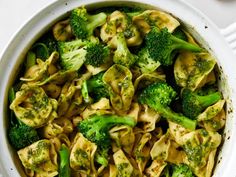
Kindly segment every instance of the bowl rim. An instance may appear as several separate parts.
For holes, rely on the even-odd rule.
[[[234,55],[215,24],[207,17],[198,10],[183,0],[147,0],[145,3],[140,0],[125,0],[121,1],[115,0],[64,0],[60,1],[56,1],[44,8],[35,14],[28,20],[22,26],[14,35],[3,51],[0,62],[0,79],[2,83],[0,88],[1,102],[5,103],[0,106],[1,117],[5,117],[6,109],[2,106],[7,104],[6,94],[12,77],[15,73],[11,71],[16,70],[20,63],[19,59],[34,41],[31,39],[35,39],[43,33],[42,29],[56,21],[62,15],[74,8],[83,5],[89,6],[92,8],[97,5],[102,5],[103,3],[116,4],[136,3],[145,5],[146,6],[151,6],[156,7],[173,14],[191,26],[200,34],[203,39],[205,39],[210,47],[210,50],[214,51],[215,56],[219,59],[220,64],[223,68],[228,83],[230,87],[229,91],[232,97],[227,101],[234,103],[230,119],[233,119],[231,124],[226,126],[231,127],[230,132],[224,132],[232,137],[229,140],[225,139],[228,143],[227,150],[227,158],[222,159],[221,164],[221,169],[224,169],[224,173],[216,169],[217,175],[220,176],[231,176],[236,173],[233,162],[235,162],[236,152],[233,151],[236,145],[234,142],[236,139],[236,132],[235,128],[236,124],[235,120],[236,114],[235,115],[236,101],[236,72],[231,66],[232,62],[236,64],[234,60]],[[0,138],[2,142],[0,145],[0,150],[2,155],[0,163],[4,168],[3,174],[7,174],[10,176],[20,176],[20,175],[13,162],[10,151],[10,147],[7,141],[6,130],[4,120],[1,120],[0,129],[1,129]],[[20,43],[24,46],[19,47]],[[227,58],[227,61],[222,59]],[[30,33],[28,29],[32,30]]]

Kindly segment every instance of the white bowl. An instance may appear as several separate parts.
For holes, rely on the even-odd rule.
[[[7,97],[9,88],[13,83],[22,62],[27,51],[40,35],[41,35],[48,29],[58,20],[67,14],[67,12],[79,6],[84,5],[89,9],[93,9],[106,6],[120,6],[124,5],[135,6],[141,6],[147,8],[158,8],[168,12],[179,18],[188,28],[196,39],[216,57],[220,72],[219,81],[219,86],[226,100],[227,121],[223,135],[224,141],[216,161],[216,166],[213,177],[234,177],[236,173],[235,163],[236,165],[236,115],[235,111],[236,105],[236,69],[232,66],[236,66],[234,55],[228,45],[219,29],[202,14],[181,0],[146,0],[145,2],[140,0],[128,0],[124,1],[112,0],[71,0],[69,1],[63,0],[55,2],[44,9],[28,21],[18,32],[6,48],[0,62],[0,79],[1,83],[0,88],[0,142],[1,140],[0,147],[1,152],[0,161],[0,165],[4,167],[4,171],[0,172],[5,176],[15,177],[24,175],[23,171],[14,151],[8,143],[7,134],[7,116],[8,104]],[[226,32],[230,32],[229,28]],[[232,39],[229,35],[228,39]]]

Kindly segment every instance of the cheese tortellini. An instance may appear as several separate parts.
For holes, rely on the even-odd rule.
[[[22,89],[16,93],[16,97],[10,106],[10,107],[14,112],[18,118],[20,120],[27,125],[31,127],[35,127],[36,128],[44,126],[47,123],[54,120],[57,116],[57,108],[58,104],[57,100],[50,98],[46,95],[44,91],[41,87],[35,86],[24,85],[20,88]]]
[[[17,152],[22,163],[25,168],[30,170],[34,172],[36,176],[45,177],[53,177],[57,175],[58,173],[57,154],[54,146],[50,140],[45,139],[41,140],[40,140],[25,148],[20,150]]]

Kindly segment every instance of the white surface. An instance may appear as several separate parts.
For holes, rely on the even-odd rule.
[[[46,6],[56,0],[39,0],[35,1],[29,0],[19,0],[21,1],[13,0],[0,0],[0,18],[1,22],[0,35],[0,56],[1,56],[2,51],[7,43],[8,43],[12,36],[25,22],[28,19],[34,14],[42,8]],[[236,0],[226,0],[222,1],[212,0],[185,0],[191,3],[196,7],[202,10],[206,14],[221,28],[223,28],[236,21],[236,14],[235,10],[236,6]]]

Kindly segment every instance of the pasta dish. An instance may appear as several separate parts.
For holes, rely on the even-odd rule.
[[[149,10],[126,7],[116,7],[102,8],[95,11],[89,11],[84,7],[78,7],[70,12],[70,16],[57,22],[32,45],[27,53],[18,78],[9,90],[9,125],[8,132],[9,142],[16,151],[25,173],[28,177],[147,177],[211,177],[214,169],[217,152],[222,141],[221,131],[224,127],[226,119],[225,110],[225,100],[219,91],[217,79],[217,65],[214,56],[200,45],[182,24],[180,20],[163,11],[153,9]]]

